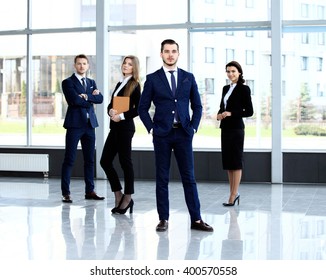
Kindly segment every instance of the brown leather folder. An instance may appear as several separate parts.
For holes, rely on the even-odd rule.
[[[113,97],[113,109],[117,110],[118,115],[119,114],[125,112],[129,110],[130,97],[120,96],[117,96]]]

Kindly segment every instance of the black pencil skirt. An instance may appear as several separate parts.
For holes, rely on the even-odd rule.
[[[221,128],[221,139],[222,161],[222,165],[224,170],[237,170],[243,168],[243,154],[244,138],[245,132],[244,134],[244,129],[229,129]]]

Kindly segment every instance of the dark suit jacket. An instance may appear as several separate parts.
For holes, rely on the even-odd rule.
[[[165,136],[171,131],[174,119],[174,115],[176,108],[182,126],[188,134],[192,135],[194,133],[194,129],[197,130],[200,122],[202,111],[201,101],[196,82],[193,74],[178,68],[178,74],[176,94],[174,98],[165,73],[162,67],[154,73],[147,75],[138,110],[140,117],[149,133],[152,128],[154,135]],[[155,112],[153,118],[151,116],[149,112],[152,101],[155,107]],[[190,116],[189,109],[189,103],[192,110],[192,116]]]
[[[228,99],[226,109],[224,103],[224,97],[227,93],[231,85],[223,86],[222,96],[220,106],[218,113],[219,114],[225,111],[231,112],[231,116],[221,120],[220,124],[220,128],[226,128],[235,129],[244,128],[244,123],[242,117],[249,117],[253,115],[253,108],[251,98],[251,93],[250,89],[247,85],[241,84],[237,84],[232,93]]]
[[[63,126],[66,128],[81,128],[86,126],[88,122],[87,117],[87,112],[88,112],[91,124],[94,129],[98,124],[93,104],[99,104],[103,102],[103,97],[101,93],[98,95],[92,95],[93,90],[97,89],[95,81],[91,79],[86,78],[87,87],[86,92],[88,99],[87,101],[79,96],[81,93],[85,93],[85,91],[82,85],[74,73],[72,76],[62,81],[62,89],[66,100],[68,104],[68,107]]]
[[[131,130],[135,131],[135,127],[133,119],[137,116],[138,116],[138,108],[140,97],[140,85],[138,84],[139,85],[135,88],[130,97],[129,110],[123,113],[124,115],[125,120],[118,122],[116,122],[110,121],[110,128],[113,129],[117,128],[120,129],[127,130]],[[117,89],[119,87],[120,83],[118,83],[114,90],[112,94],[110,103],[107,108],[107,112],[109,115],[109,112],[113,105],[113,101],[114,93]],[[130,79],[127,84],[119,91],[118,96],[124,96],[125,91],[126,87],[130,81]]]

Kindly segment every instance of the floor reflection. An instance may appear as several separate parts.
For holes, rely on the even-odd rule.
[[[0,177],[0,259],[9,260],[174,260],[326,260],[326,186],[318,185],[297,185],[243,184],[242,189],[240,206],[226,208],[221,205],[227,198],[228,184],[198,183],[203,219],[215,228],[213,234],[191,230],[188,212],[184,200],[180,195],[180,183],[172,181],[170,189],[170,206],[171,212],[168,231],[161,233],[154,231],[158,221],[156,208],[154,182],[146,181],[136,182],[134,196],[135,206],[133,215],[113,215],[110,210],[115,200],[104,179],[96,181],[96,191],[107,198],[103,201],[85,201],[83,195],[82,180],[72,179],[72,193],[75,201],[69,205],[61,203],[60,180],[50,178],[45,183],[42,179],[26,178],[10,178]]]
[[[113,214],[111,215],[115,222],[115,227],[113,232],[110,237],[110,241],[108,245],[105,253],[102,259],[116,259],[129,260],[133,260],[135,256],[135,250],[133,226],[133,215],[128,216],[124,215]]]
[[[239,210],[237,207],[229,207],[228,210],[228,214],[226,224],[230,225],[229,226],[228,230],[227,239],[226,239],[222,241],[221,258],[223,260],[239,260],[243,259],[243,241],[241,238],[241,233],[237,218],[238,220]]]

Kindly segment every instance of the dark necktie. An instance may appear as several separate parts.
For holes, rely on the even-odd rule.
[[[173,95],[174,96],[175,96],[176,90],[176,82],[174,74],[173,75],[174,71],[172,70],[168,72],[171,74],[171,88]],[[174,118],[175,122],[179,122],[179,118],[178,115],[177,110],[176,108]]]
[[[175,72],[173,71],[169,71],[169,72],[171,75],[171,86],[172,92],[174,97],[175,96],[176,88],[176,82],[175,77],[173,73]]]
[[[80,79],[82,80],[82,84],[84,88],[86,94],[86,88],[87,88],[85,80],[85,78]],[[87,118],[89,121],[89,108],[86,109],[87,113]]]
[[[82,84],[84,88],[86,94],[86,87],[87,89],[86,85],[85,78],[80,79],[82,80]]]

